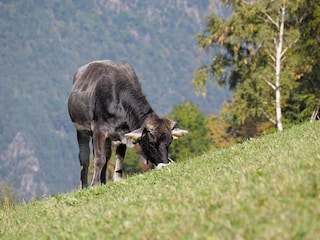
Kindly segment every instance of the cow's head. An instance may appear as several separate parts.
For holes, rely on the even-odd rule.
[[[147,158],[147,160],[159,167],[164,166],[169,163],[168,157],[168,153],[169,147],[173,139],[174,139],[187,134],[188,131],[175,128],[176,122],[170,120],[165,118],[151,118],[147,119],[143,127],[126,134],[124,135],[129,138],[133,141],[139,143],[143,151]]]

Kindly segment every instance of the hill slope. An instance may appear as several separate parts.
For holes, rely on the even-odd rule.
[[[215,89],[212,85],[208,98],[195,97],[191,83],[193,71],[206,59],[197,50],[194,35],[203,29],[203,18],[208,13],[209,1],[185,0],[175,1],[171,0],[155,1],[137,0],[133,1],[101,0],[75,1],[43,0],[0,1],[0,4],[0,133],[0,182],[13,182],[25,199],[29,199],[36,194],[51,193],[66,191],[76,188],[79,177],[75,131],[71,125],[67,112],[66,101],[76,68],[93,60],[110,59],[117,61],[126,61],[132,63],[140,79],[144,90],[151,104],[160,115],[168,114],[174,105],[186,100],[190,100],[200,105],[206,113],[217,113],[224,99],[229,96],[228,91]]]
[[[319,207],[320,193],[320,153],[319,148],[320,122],[293,127],[286,131],[266,136],[193,159],[186,159],[161,170],[131,177],[121,182],[56,196],[42,201],[0,210],[0,236],[4,239],[45,239],[49,238],[66,239],[231,239],[320,239],[320,211]]]

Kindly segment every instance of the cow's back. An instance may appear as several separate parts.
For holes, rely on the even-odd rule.
[[[73,84],[68,102],[68,108],[71,119],[77,129],[82,130],[91,131],[91,124],[95,116],[95,109],[97,102],[107,102],[107,98],[121,97],[115,95],[113,88],[117,88],[116,92],[118,95],[120,91],[125,91],[124,87],[132,91],[142,95],[142,91],[135,73],[130,64],[126,63],[118,63],[107,60],[103,60],[101,61],[95,61],[78,68],[74,76]],[[109,101],[115,101],[113,99]]]

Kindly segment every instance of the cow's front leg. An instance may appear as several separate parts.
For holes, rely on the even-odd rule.
[[[102,170],[106,163],[105,143],[106,137],[104,133],[100,131],[94,131],[93,135],[94,153],[94,172],[92,181],[91,186],[100,184],[101,182],[101,176]]]
[[[79,131],[77,131],[77,137],[79,149],[79,156],[78,154],[80,165],[80,174],[81,188],[86,188],[88,185],[87,179],[88,177],[88,173],[89,161],[90,151],[89,144],[90,136],[87,135]]]
[[[115,167],[113,179],[114,181],[118,181],[122,179],[123,169],[123,162],[125,155],[126,149],[126,145],[122,144],[120,144],[116,149],[116,156]]]

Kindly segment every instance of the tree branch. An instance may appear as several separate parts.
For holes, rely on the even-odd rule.
[[[281,63],[284,62],[287,57],[286,56],[282,58],[281,59],[280,61]]]
[[[272,119],[268,113],[263,110],[265,109],[260,108],[264,116],[271,122],[275,125],[278,123],[273,119]]]
[[[297,38],[288,46],[282,51],[281,56],[281,57],[295,44],[299,39],[299,37]]]
[[[276,86],[272,83],[269,81],[265,80],[266,83],[274,90],[276,90]]]
[[[276,38],[274,38],[274,43],[277,48],[278,46],[278,42]]]
[[[269,52],[269,56],[272,60],[274,63],[276,61],[275,57],[270,53]]]
[[[267,12],[262,11],[262,12],[272,24],[274,24],[279,30],[279,23],[273,20],[271,16],[266,13]]]
[[[269,62],[268,61],[268,65],[269,65],[275,70],[276,69],[275,65]]]

